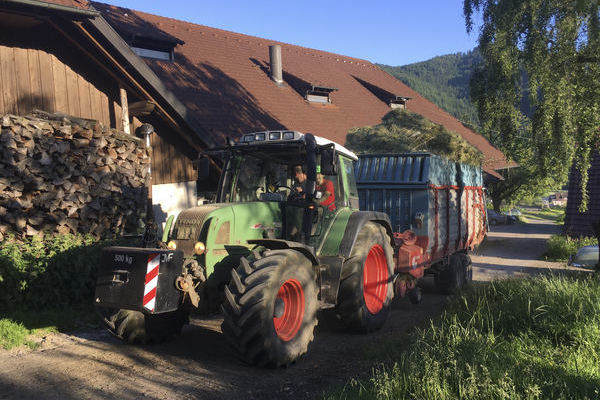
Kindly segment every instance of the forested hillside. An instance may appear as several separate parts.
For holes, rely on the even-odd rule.
[[[478,119],[476,109],[470,102],[469,87],[469,82],[473,68],[482,58],[476,49],[465,53],[458,53],[435,57],[429,60],[403,66],[397,66],[377,65],[382,69],[399,79],[413,89],[460,120],[477,124]]]

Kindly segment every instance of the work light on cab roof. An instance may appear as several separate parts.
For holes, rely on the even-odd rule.
[[[297,131],[284,131],[274,130],[272,131],[262,131],[245,134],[240,137],[239,141],[239,145],[253,144],[255,145],[267,143],[280,143],[300,141],[304,141],[307,134]],[[322,145],[333,144],[336,151],[349,157],[353,160],[358,160],[356,154],[341,145],[323,137],[314,135],[317,145],[322,146]]]
[[[241,143],[261,142],[265,141],[298,140],[304,135],[302,133],[295,131],[262,131],[243,135],[240,140]]]

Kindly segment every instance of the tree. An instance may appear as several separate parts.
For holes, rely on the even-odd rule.
[[[552,177],[540,178],[536,170],[527,165],[521,165],[501,172],[504,180],[489,181],[486,185],[488,196],[492,203],[494,211],[500,211],[503,204],[507,204],[511,206],[521,200],[527,198],[535,198],[546,194],[548,191],[557,187],[557,183]]]
[[[346,144],[348,148],[358,153],[383,152],[403,152],[426,151],[460,162],[475,165],[481,165],[484,157],[481,153],[462,138],[459,134],[448,131],[442,125],[436,124],[421,115],[398,109],[390,112],[383,117],[382,123],[371,127],[354,128],[349,131]]]
[[[471,96],[476,105],[483,130],[495,138],[494,142],[510,157],[526,167],[530,182],[553,180],[558,183],[566,182],[569,169],[574,161],[582,177],[583,209],[587,208],[587,183],[592,151],[598,146],[600,135],[600,19],[599,0],[464,0],[464,9],[467,31],[472,32],[474,13],[481,12],[483,19],[478,42],[483,61],[475,70],[471,82]],[[520,110],[524,102],[529,104],[532,114],[526,115]]]
[[[477,111],[470,101],[469,83],[473,67],[480,62],[481,57],[477,49],[464,53],[449,54],[435,57],[429,60],[402,66],[390,66],[378,64],[380,68],[397,78],[429,100],[462,121],[467,121],[478,125]]]

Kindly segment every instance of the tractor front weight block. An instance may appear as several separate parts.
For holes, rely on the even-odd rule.
[[[175,311],[179,308],[182,302],[183,293],[175,287],[175,281],[182,274],[183,252],[158,249],[123,247],[109,247],[103,250],[96,283],[95,300],[95,305],[100,307],[140,311],[146,314],[157,314]]]

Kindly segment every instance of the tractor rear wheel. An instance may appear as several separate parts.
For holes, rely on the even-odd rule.
[[[132,344],[137,344],[158,343],[166,341],[181,333],[182,327],[189,322],[189,311],[185,310],[179,310],[168,313],[150,315],[146,315],[141,312],[137,311],[122,309],[113,309],[102,307],[97,307],[101,320],[104,325],[113,335],[126,342]]]
[[[450,256],[449,262],[445,269],[435,274],[434,280],[437,290],[445,294],[452,294],[461,289],[472,281],[472,270],[470,257],[466,254],[462,253],[456,253]]]
[[[351,329],[362,332],[370,332],[380,329],[387,319],[393,294],[392,277],[394,264],[390,239],[384,227],[374,222],[367,222],[359,233],[350,256],[343,265],[336,312],[343,322]]]
[[[252,261],[242,257],[240,266],[232,272],[231,281],[225,289],[226,300],[221,307],[225,318],[222,327],[223,332],[241,356],[244,361],[261,366],[277,367],[286,366],[295,361],[306,352],[309,344],[313,339],[313,332],[317,322],[316,316],[318,305],[315,271],[311,262],[299,252],[292,249],[265,251],[261,256],[256,253]]]

